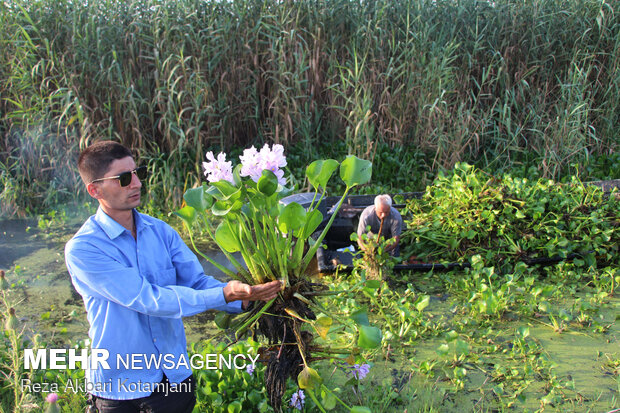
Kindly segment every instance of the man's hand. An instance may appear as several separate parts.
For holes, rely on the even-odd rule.
[[[277,280],[262,284],[251,286],[236,280],[232,280],[223,289],[225,299],[227,303],[232,301],[241,300],[244,302],[244,308],[247,307],[247,302],[252,301],[268,301],[276,297],[281,288],[281,283]]]
[[[398,246],[400,238],[400,236],[395,236],[395,237],[388,239],[387,245],[385,249],[386,252],[392,251],[393,250]]]

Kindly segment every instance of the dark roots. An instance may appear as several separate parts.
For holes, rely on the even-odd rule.
[[[292,297],[292,293],[285,291],[284,301],[278,300],[270,310],[268,315],[263,315],[258,322],[258,331],[269,341],[269,347],[263,349],[262,358],[268,361],[265,376],[265,384],[270,404],[277,413],[281,411],[282,400],[286,387],[286,381],[290,377],[295,380],[304,367],[303,358],[310,360],[309,347],[313,338],[311,333],[304,331],[300,331],[301,321],[290,316],[284,309],[294,310],[300,317],[309,320],[317,319],[314,313],[302,300]],[[300,350],[304,352],[302,357]]]

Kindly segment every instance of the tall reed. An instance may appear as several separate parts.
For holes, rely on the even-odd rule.
[[[530,1],[422,0],[357,2],[349,0],[296,1],[134,0],[129,1],[15,0],[0,2],[0,198],[2,213],[13,214],[49,206],[74,194],[76,153],[92,141],[110,137],[138,149],[142,158],[166,164],[152,196],[178,204],[182,188],[175,193],[158,190],[197,184],[200,162],[206,150],[232,149],[266,141],[277,142],[309,152],[322,145],[344,141],[348,152],[373,159],[379,146],[415,148],[427,154],[430,172],[467,160],[498,169],[530,162],[545,176],[558,178],[574,163],[587,163],[592,156],[613,154],[617,150],[620,119],[620,28],[617,3],[604,0],[538,0]]]

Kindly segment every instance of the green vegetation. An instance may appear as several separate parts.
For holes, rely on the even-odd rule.
[[[597,187],[584,185],[575,178],[566,184],[559,184],[546,179],[531,180],[505,175],[501,178],[494,177],[461,162],[455,166],[454,172],[447,175],[441,174],[432,186],[428,186],[421,200],[410,200],[403,212],[410,219],[405,219],[406,228],[403,233],[403,253],[406,258],[413,255],[416,259],[428,262],[450,262],[467,260],[477,254],[482,254],[485,260],[501,265],[506,262],[512,265],[518,260],[525,261],[540,258],[566,257],[577,253],[580,266],[595,265],[597,259],[608,264],[618,264],[620,237],[620,207],[617,192],[606,194]]]
[[[425,273],[392,272],[394,260],[383,252],[384,244],[376,245],[377,256],[365,255],[356,260],[353,275],[337,274],[316,279],[341,294],[316,298],[320,307],[338,310],[338,317],[379,326],[382,332],[379,348],[362,351],[351,358],[348,354],[318,354],[322,359],[313,361],[324,384],[314,394],[328,412],[347,412],[340,402],[353,406],[365,405],[373,412],[420,411],[432,412],[461,411],[611,411],[620,408],[618,293],[620,274],[618,263],[617,191],[604,198],[598,189],[583,187],[577,182],[562,185],[544,180],[523,181],[516,178],[488,179],[487,175],[463,164],[441,177],[426,191],[434,196],[412,202],[405,217],[408,222],[441,215],[454,231],[429,228],[428,233],[461,240],[454,249],[442,250],[446,258],[463,259],[471,268]],[[0,295],[2,318],[0,340],[0,412],[15,411],[15,406],[42,411],[45,393],[23,392],[15,385],[17,376],[60,383],[59,405],[68,411],[84,411],[85,398],[82,393],[63,392],[65,382],[81,378],[82,370],[50,371],[23,371],[22,348],[66,346],[80,348],[85,346],[86,321],[79,300],[65,301],[70,284],[65,277],[63,290],[29,259],[23,259],[6,273]],[[455,211],[467,214],[472,205],[482,210],[497,211],[495,225],[503,225],[504,234],[514,234],[524,221],[541,224],[536,239],[547,238],[544,249],[531,249],[545,256],[586,248],[595,252],[593,256],[578,257],[546,267],[520,262],[518,254],[476,243],[461,251],[462,242],[474,242],[466,236],[476,222],[475,218],[456,222]],[[270,411],[264,384],[266,365],[259,361],[255,370],[196,370],[198,411]],[[26,243],[32,250],[63,239],[57,234],[59,222],[68,219],[64,212],[40,216],[31,226]],[[316,344],[331,343],[346,349],[353,337],[336,323],[317,323],[301,327],[320,334]],[[208,343],[195,333],[189,354],[222,352],[224,344]],[[283,411],[294,412],[291,402],[298,389],[295,380],[288,380],[284,390]],[[231,345],[232,352],[256,354],[260,344],[251,340]],[[518,218],[510,205],[523,193],[531,197],[520,211],[528,218]],[[527,215],[539,205],[541,191],[549,198],[544,214],[536,217]],[[581,214],[587,212],[588,219],[578,219],[576,213],[567,224],[559,207]],[[309,412],[318,409],[307,394],[304,411]],[[365,377],[353,375],[367,362]],[[428,251],[441,251],[441,245],[427,244]],[[512,237],[517,242],[537,243],[525,237]],[[510,207],[500,209],[499,192]],[[15,308],[17,327],[11,317],[10,307]],[[409,226],[410,238],[419,228]],[[441,214],[431,214],[432,208],[441,208]],[[37,301],[42,288],[43,308]],[[484,235],[485,225],[474,230]],[[40,336],[33,333],[32,326],[36,326]],[[551,216],[561,214],[555,223]],[[473,191],[485,196],[470,196]],[[188,321],[189,330],[196,325]]]
[[[383,188],[422,189],[438,171],[464,160],[490,171],[516,169],[559,180],[576,164],[583,179],[618,177],[618,120],[620,93],[620,26],[614,4],[603,0],[503,1],[391,1],[353,2],[348,0],[281,2],[252,0],[230,2],[187,0],[172,1],[82,2],[48,0],[0,2],[0,213],[11,216],[44,212],[61,202],[75,199],[76,185],[75,157],[79,149],[100,138],[114,138],[136,149],[142,162],[150,163],[149,198],[153,209],[170,210],[180,206],[182,193],[199,182],[201,160],[207,150],[228,150],[265,142],[285,143],[288,153],[301,152],[299,163],[290,157],[291,168],[301,167],[312,160],[330,156],[341,158],[348,153],[370,160],[386,174],[375,181]]]

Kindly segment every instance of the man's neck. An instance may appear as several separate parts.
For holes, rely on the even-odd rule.
[[[133,210],[127,210],[117,211],[119,210],[110,211],[106,210],[106,208],[102,206],[103,211],[111,218],[125,228],[130,231],[135,239],[136,235],[135,225],[133,215]]]

